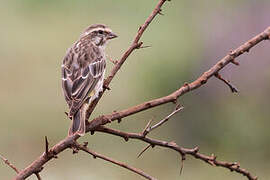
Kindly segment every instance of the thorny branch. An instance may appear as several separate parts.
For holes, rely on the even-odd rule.
[[[125,140],[132,139],[137,139],[146,142],[152,146],[152,147],[156,145],[172,149],[178,152],[182,155],[182,159],[184,159],[186,155],[190,155],[212,165],[224,167],[237,172],[246,176],[248,179],[253,180],[258,179],[251,175],[247,170],[240,168],[239,163],[230,163],[222,161],[217,161],[215,156],[207,156],[199,153],[197,148],[189,149],[178,146],[176,143],[163,141],[150,138],[142,134],[132,133],[127,133],[111,129],[104,126],[112,121],[117,120],[119,121],[123,118],[137,113],[166,103],[175,102],[178,98],[186,93],[198,88],[205,84],[208,80],[214,76],[229,63],[237,64],[235,58],[248,51],[253,47],[264,40],[270,39],[270,26],[265,31],[259,34],[227,55],[216,64],[203,74],[196,80],[188,84],[185,84],[177,90],[169,95],[140,104],[121,111],[114,112],[111,114],[101,116],[94,119],[90,122],[87,122],[87,132],[101,131],[107,133],[123,137]],[[100,95],[91,105],[88,110],[88,118],[95,108],[99,100],[102,96],[105,90],[109,89],[109,85],[116,74],[133,51],[142,47],[143,42],[139,42],[142,35],[157,14],[161,14],[161,7],[167,0],[159,0],[159,1],[154,10],[139,29],[131,45],[123,55],[121,59],[117,61],[110,74],[104,83],[105,89]],[[38,174],[46,163],[52,159],[57,157],[58,154],[67,149],[72,147],[78,138],[80,137],[77,135],[67,137],[52,147],[48,149],[48,144],[46,141],[46,149],[44,153],[28,166],[24,169],[20,171],[14,179],[21,180],[26,178],[33,174]]]
[[[93,156],[93,158],[99,158],[112,163],[124,168],[125,168],[142,176],[146,178],[147,179],[152,180],[156,180],[155,178],[147,174],[141,170],[128,165],[118,161],[105,156],[91,150],[87,147],[87,143],[83,144],[85,145],[80,145],[80,144],[76,142],[75,141],[73,145],[79,150],[81,150]]]
[[[220,60],[213,66],[207,71],[202,74],[199,78],[194,81],[190,83],[186,83],[177,90],[170,94],[166,96],[148,101],[138,105],[119,111],[114,112],[111,114],[101,116],[96,118],[90,122],[87,126],[87,130],[90,131],[99,126],[104,125],[113,121],[118,120],[145,110],[168,103],[172,102],[173,103],[181,96],[189,92],[198,88],[207,83],[208,80],[214,76],[215,77],[217,73],[227,65],[233,61],[239,56],[245,52],[249,52],[251,48],[264,40],[268,40],[270,35],[270,25],[265,31],[259,34],[248,41],[230,53]]]
[[[216,156],[214,155],[209,156],[199,153],[199,149],[200,148],[196,147],[192,149],[183,148],[179,146],[174,142],[161,141],[161,140],[154,139],[147,137],[142,134],[138,133],[128,133],[113,129],[105,127],[106,126],[101,126],[96,129],[96,131],[97,131],[114,135],[124,138],[125,140],[130,139],[135,139],[143,141],[149,144],[138,156],[138,157],[151,146],[153,147],[158,146],[165,147],[176,151],[179,152],[182,157],[183,161],[184,160],[186,155],[190,155],[197,159],[199,159],[213,166],[218,166],[226,168],[232,171],[238,172],[239,173],[245,176],[250,180],[256,180],[257,178],[250,174],[246,169],[240,168],[240,167],[239,163],[235,162],[232,163],[223,161],[218,161]]]

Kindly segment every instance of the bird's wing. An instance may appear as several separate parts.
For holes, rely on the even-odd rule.
[[[79,64],[76,63],[80,61],[80,59],[76,60],[73,60],[69,65],[69,59],[64,60],[64,62],[62,66],[62,85],[65,97],[70,109],[70,111],[69,115],[72,116],[77,112],[88,97],[88,94],[92,92],[95,88],[95,87],[99,80],[101,80],[103,72],[104,72],[105,68],[105,60],[103,57],[99,57],[95,59],[94,59],[88,63],[86,63],[83,67],[79,67]],[[68,55],[64,58],[70,58]]]

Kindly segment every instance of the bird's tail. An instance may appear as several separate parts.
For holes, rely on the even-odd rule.
[[[83,136],[85,133],[85,116],[83,116],[82,110],[80,110],[76,112],[72,118],[72,123],[69,129],[68,135],[71,136],[75,134],[77,134],[81,136]]]

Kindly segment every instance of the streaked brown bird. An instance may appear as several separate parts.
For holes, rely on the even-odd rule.
[[[85,129],[86,111],[89,105],[92,101],[98,97],[100,92],[103,91],[103,84],[106,65],[106,61],[105,48],[108,41],[118,36],[112,32],[112,30],[105,25],[101,24],[95,24],[88,27],[80,36],[79,40],[75,42],[71,48],[69,48],[63,61],[62,68],[62,87],[65,98],[69,108],[69,117],[72,118],[72,124],[69,129],[68,133],[70,136],[76,133],[82,136],[85,134]]]

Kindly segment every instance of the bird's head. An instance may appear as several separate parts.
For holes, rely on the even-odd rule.
[[[81,38],[85,38],[89,39],[98,46],[104,46],[108,40],[110,40],[115,38],[118,36],[114,33],[113,33],[111,29],[105,25],[101,24],[95,24],[86,28],[81,35]]]

